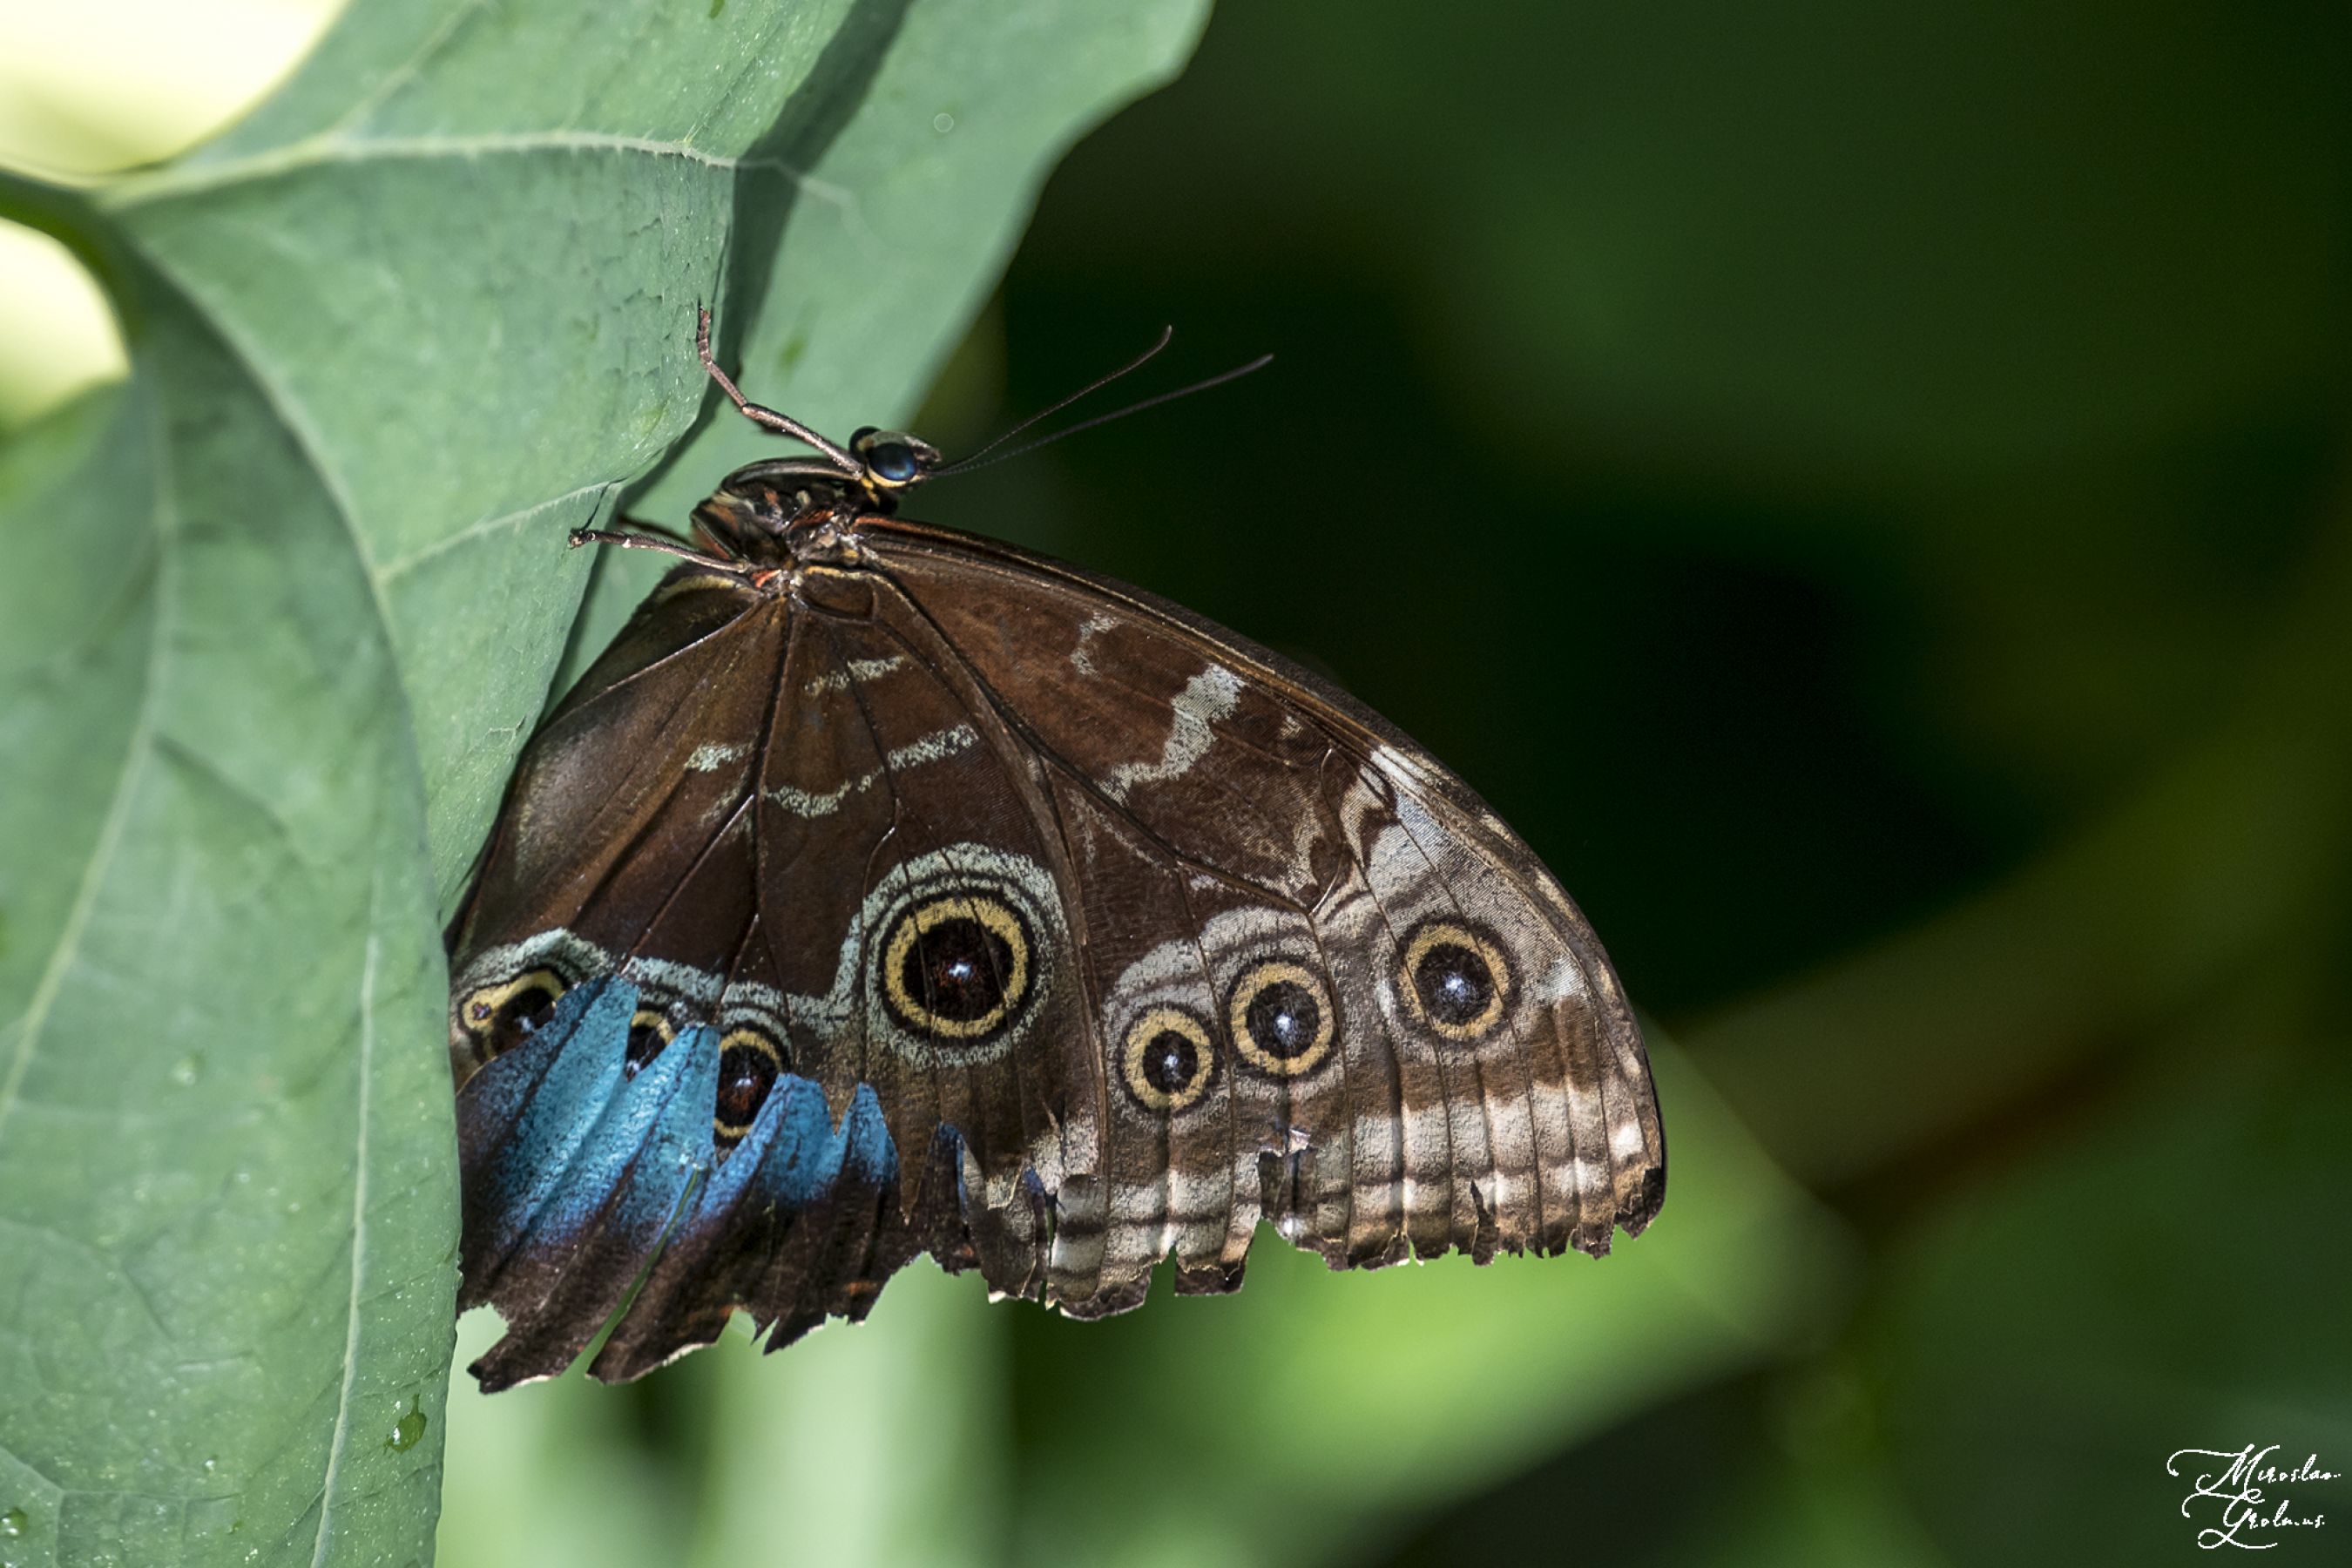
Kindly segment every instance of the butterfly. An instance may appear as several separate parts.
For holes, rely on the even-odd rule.
[[[1664,1142],[1642,1037],[1605,954],[1579,910],[1529,849],[1459,780],[1380,716],[1298,666],[1170,602],[998,542],[895,516],[903,495],[950,466],[911,435],[864,428],[845,447],[745,397],[711,355],[707,313],[696,335],[706,371],[745,416],[816,453],[748,464],[694,510],[691,542],[650,531],[574,534],[681,558],[528,743],[447,936],[464,1210],[460,1305],[496,1307],[507,1332],[471,1369],[487,1390],[561,1372],[608,1327],[591,1373],[628,1380],[715,1338],[740,1310],[776,1349],[831,1317],[863,1318],[889,1275],[919,1255],[1083,1319],[1138,1307],[1163,1258],[1184,1293],[1235,1290],[1259,1223],[1344,1269],[1447,1253],[1607,1251],[1615,1227],[1638,1235],[1664,1201]]]

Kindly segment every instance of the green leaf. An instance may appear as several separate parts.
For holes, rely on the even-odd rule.
[[[408,1563],[430,1556],[445,1415],[457,1207],[436,907],[458,886],[568,637],[589,559],[561,545],[666,454],[709,402],[689,340],[695,303],[718,301],[730,349],[785,299],[858,395],[907,402],[986,289],[1051,156],[1090,119],[1176,68],[1202,20],[1200,0],[1160,0],[1106,16],[1069,0],[981,9],[943,0],[837,0],[803,8],[401,0],[352,9],[272,101],[199,154],[79,197],[0,178],[0,209],[61,235],[99,263],[134,346],[135,383],[25,436],[0,466],[0,1509],[7,1563]]]
[[[0,1279],[8,1281],[0,1350],[0,1483],[37,1562],[366,1561],[394,1551],[434,1509],[439,1446],[391,1441],[404,1420],[438,1425],[449,1325],[452,1193],[447,1079],[430,1045],[442,1007],[418,779],[383,620],[331,495],[304,465],[260,389],[214,334],[158,285],[144,289],[139,385],[35,434],[14,457],[0,527],[16,558],[0,610],[0,733],[12,742],[0,900],[12,932],[0,965]]]
[[[745,5],[714,21],[694,7],[578,8],[543,1],[489,11],[448,1],[354,9],[272,104],[199,156],[105,191],[100,205],[121,233],[235,349],[333,500],[387,624],[415,719],[442,894],[461,879],[520,739],[540,709],[588,563],[550,545],[592,520],[690,425],[705,395],[689,342],[695,303],[718,299],[741,226],[776,221],[738,213],[756,146],[791,102],[857,89],[887,39],[866,28],[835,31],[845,0],[792,13]]]
[[[750,322],[722,323],[721,343],[748,395],[842,437],[859,425],[897,426],[908,418],[950,348],[984,300],[1026,224],[1046,174],[1077,135],[1119,103],[1170,79],[1189,55],[1209,15],[1202,0],[1106,6],[1066,0],[982,7],[936,2],[914,7],[903,41],[885,58],[867,95],[798,183],[798,198],[758,278],[740,280],[765,302]],[[640,515],[675,527],[732,467],[790,449],[723,408],[633,504]],[[574,658],[593,657],[660,573],[660,563],[643,555],[606,560]],[[849,281],[831,290],[809,288],[810,279]]]

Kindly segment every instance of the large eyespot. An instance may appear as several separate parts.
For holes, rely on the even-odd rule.
[[[1055,1000],[1062,942],[1061,889],[1045,866],[991,844],[962,840],[914,857],[881,873],[846,931],[834,992],[840,1005],[862,1009],[870,1038],[918,1065],[974,1065],[1020,1048]]]
[[[1429,921],[1417,928],[1407,942],[1402,963],[1402,992],[1418,1019],[1444,1037],[1458,1040],[1472,1040],[1492,1030],[1504,1017],[1511,979],[1509,964],[1498,944],[1484,934],[1454,922]]]
[[[1177,1007],[1163,1005],[1148,1009],[1128,1027],[1122,1052],[1123,1079],[1129,1091],[1149,1110],[1173,1113],[1199,1101],[1213,1076],[1215,1055],[1210,1031],[1204,1024]]]
[[[1258,963],[1246,971],[1234,988],[1229,1005],[1229,1020],[1234,1044],[1245,1060],[1261,1071],[1280,1077],[1301,1076],[1319,1066],[1328,1055],[1336,1032],[1337,1017],[1328,989],[1317,973],[1293,960],[1278,959]]]
[[[882,948],[880,976],[884,996],[898,1024],[918,1035],[952,1042],[977,1042],[1000,1032],[1029,999],[1034,942],[1025,918],[1011,905],[988,893],[960,892],[926,900],[907,910],[894,921]]]
[[[478,1059],[487,1061],[513,1048],[549,1018],[568,985],[560,973],[550,968],[538,968],[515,978],[475,990],[458,1005],[457,1026],[471,1041]]]
[[[719,1080],[713,1121],[715,1139],[723,1147],[730,1147],[747,1135],[778,1077],[789,1068],[785,1050],[762,1030],[747,1025],[732,1028],[719,1042]]]
[[[631,1077],[655,1059],[676,1037],[676,1028],[666,1015],[657,1009],[640,1007],[632,1018],[626,1042],[624,1068],[625,1075]]]

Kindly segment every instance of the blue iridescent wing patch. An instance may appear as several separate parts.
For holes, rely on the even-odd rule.
[[[732,1309],[746,1308],[779,1346],[833,1315],[862,1318],[886,1277],[921,1249],[900,1210],[898,1154],[873,1089],[861,1085],[837,1125],[818,1084],[787,1072],[777,1079],[746,1135],[722,1151],[713,1131],[720,1038],[709,1025],[685,1030],[641,1068],[631,1070],[625,1047],[640,989],[625,979],[602,975],[569,991],[521,1045],[492,1059],[467,1082],[457,1101],[465,1208],[462,1306],[493,1305],[507,1323],[508,1335],[471,1369],[488,1391],[560,1370],[604,1326],[614,1330],[593,1370],[611,1381],[634,1376],[717,1337]],[[954,1182],[956,1142],[950,1132],[936,1150],[931,1187]]]

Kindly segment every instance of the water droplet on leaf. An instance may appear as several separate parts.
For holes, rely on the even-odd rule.
[[[399,1417],[385,1446],[394,1452],[405,1452],[414,1447],[421,1440],[430,1420],[420,1409],[412,1407],[408,1413]]]

